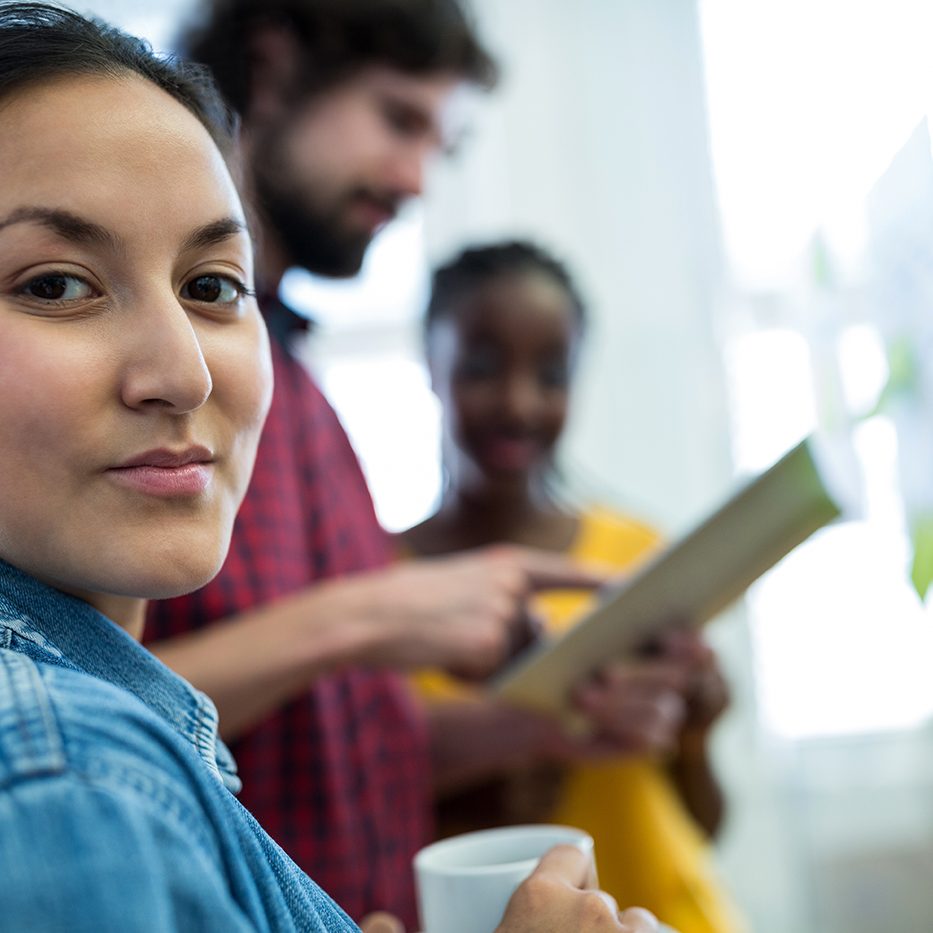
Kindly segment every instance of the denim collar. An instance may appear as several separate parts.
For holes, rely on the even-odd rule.
[[[85,602],[48,586],[0,559],[0,627],[11,628],[41,649],[51,663],[69,666],[131,692],[189,742],[211,771],[235,794],[241,787],[232,755],[218,736],[218,715],[213,702],[168,668],[119,626]]]

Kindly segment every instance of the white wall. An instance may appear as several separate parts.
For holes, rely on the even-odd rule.
[[[467,240],[529,233],[567,258],[588,296],[593,321],[575,415],[566,450],[569,472],[592,477],[594,487],[672,528],[680,527],[723,489],[728,477],[726,418],[713,328],[720,270],[720,245],[708,153],[697,19],[693,1],[595,0],[483,0],[475,4],[485,35],[504,63],[504,83],[481,110],[475,137],[457,161],[439,167],[427,205],[428,241],[434,256],[444,255]]]

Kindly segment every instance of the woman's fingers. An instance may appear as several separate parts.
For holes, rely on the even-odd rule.
[[[595,876],[592,857],[573,846],[557,846],[546,853],[533,873],[513,895],[497,933],[552,933],[571,929],[577,933],[658,933],[659,928],[653,915],[641,909],[629,909],[620,915],[616,901],[609,895],[594,888]]]
[[[569,885],[576,888],[583,888],[591,886],[595,881],[595,873],[593,860],[591,855],[574,846],[568,845],[558,845],[549,850],[541,859],[534,874],[554,876]]]
[[[637,907],[624,910],[620,916],[620,920],[626,933],[656,933],[660,930],[659,923],[652,913],[646,910]]]
[[[360,926],[362,933],[405,933],[404,925],[394,916],[384,912],[377,912],[367,916],[361,921]]]

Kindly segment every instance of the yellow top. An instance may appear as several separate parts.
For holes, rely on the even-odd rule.
[[[651,760],[626,758],[616,762],[577,765],[562,772],[556,799],[544,821],[580,827],[594,837],[600,885],[624,906],[635,904],[648,908],[681,933],[736,933],[743,928],[712,870],[705,840],[663,769]],[[579,532],[568,553],[589,565],[626,572],[652,553],[659,544],[659,536],[646,526],[602,509],[582,514]],[[588,607],[591,595],[577,591],[554,591],[537,597],[535,608],[551,632],[558,633],[570,626]],[[428,699],[467,694],[471,689],[435,672],[417,677],[417,687]]]

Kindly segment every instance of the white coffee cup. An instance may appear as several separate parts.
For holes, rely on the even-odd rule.
[[[430,845],[415,855],[414,864],[422,933],[492,933],[500,922],[510,897],[518,885],[531,874],[543,854],[555,845],[568,844],[576,846],[593,858],[593,838],[581,830],[557,825],[521,825],[462,834]]]

